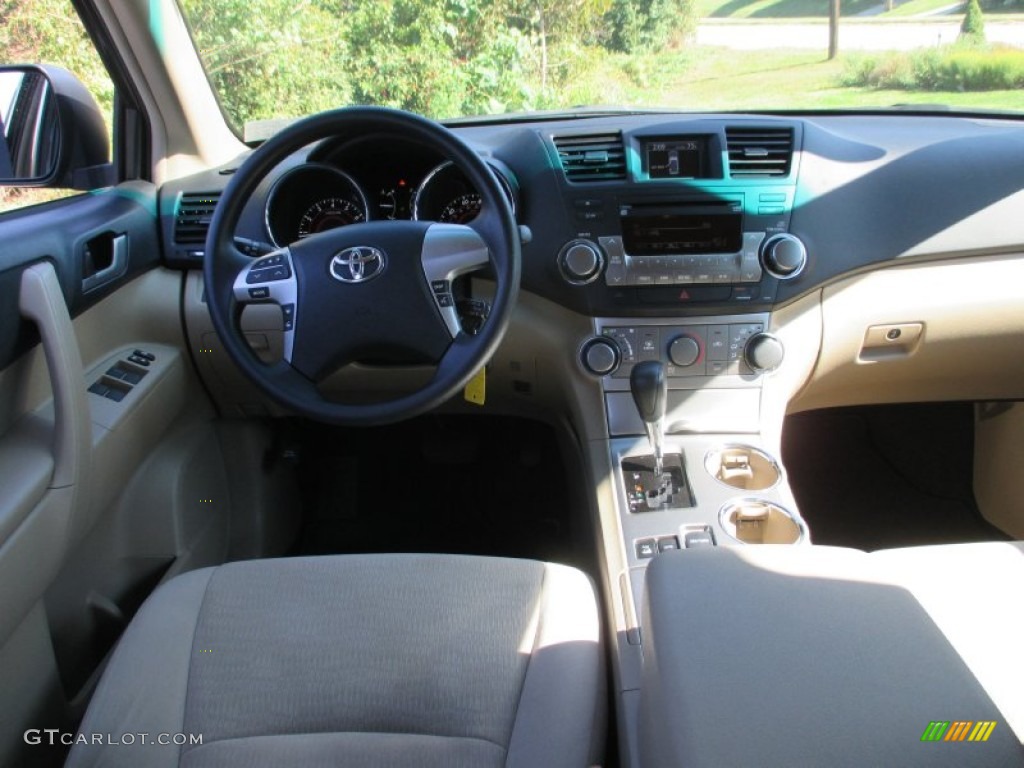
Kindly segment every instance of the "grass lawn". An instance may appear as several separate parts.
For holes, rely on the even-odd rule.
[[[698,18],[827,18],[829,10],[829,0],[696,0],[695,10]],[[893,10],[880,14],[880,18],[908,17],[924,14],[955,4],[959,0],[895,0]],[[841,16],[850,17],[882,5],[886,0],[841,0]],[[1024,7],[1011,1],[985,8],[985,15],[1021,14]]]
[[[888,107],[898,104],[942,104],[966,110],[991,108],[1024,111],[1024,90],[973,92],[950,92],[883,90],[843,87],[837,82],[843,68],[842,58],[829,62],[823,53],[800,51],[759,51],[747,52],[713,48],[690,49],[662,56],[641,66],[634,64],[633,75],[620,69],[602,73],[609,103],[670,107],[694,111],[780,109],[811,109]]]
[[[908,0],[896,5],[893,10],[882,14],[883,18],[901,17],[912,16],[929,13],[938,9],[947,7],[954,4],[957,0]],[[990,11],[986,11],[986,16]]]
[[[827,17],[829,12],[829,0],[697,0],[696,9],[698,17],[727,18],[786,18],[809,17]],[[885,0],[841,0],[841,16],[852,16],[878,5]]]

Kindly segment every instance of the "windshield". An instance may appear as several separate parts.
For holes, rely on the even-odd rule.
[[[967,6],[938,0],[661,0],[181,0],[204,65],[229,117],[239,127],[350,104],[393,106],[440,118],[607,106],[635,109],[664,108],[693,111],[871,109],[903,105],[964,111],[1024,109],[1024,27],[1012,14],[1024,10],[1024,0],[970,0]]]

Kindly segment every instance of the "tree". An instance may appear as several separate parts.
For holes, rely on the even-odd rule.
[[[675,39],[679,39],[689,32],[693,24],[692,3],[688,0],[614,0],[606,19],[610,25],[608,47],[614,50],[630,53],[646,50],[659,51]]]
[[[961,25],[960,32],[960,39],[972,43],[983,43],[985,40],[984,23],[983,14],[980,6],[978,0],[969,0],[964,18]]]
[[[839,24],[841,12],[840,0],[830,0],[829,17],[829,40],[828,59],[834,59],[838,53]]]

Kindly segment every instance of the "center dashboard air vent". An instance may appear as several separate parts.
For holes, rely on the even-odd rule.
[[[567,136],[557,136],[553,138],[564,173],[569,181],[580,183],[601,181],[622,180],[626,175],[625,154],[621,133],[616,133]]]
[[[179,199],[175,214],[174,241],[178,244],[204,244],[214,211],[221,193],[183,193]]]
[[[730,126],[725,129],[729,164],[729,174],[731,178],[772,177],[786,177],[790,171],[793,153],[794,133],[791,127],[742,127]]]

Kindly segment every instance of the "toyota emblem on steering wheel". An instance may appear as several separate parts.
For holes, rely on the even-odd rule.
[[[386,265],[386,258],[384,252],[374,247],[362,246],[347,248],[334,256],[329,267],[331,275],[337,280],[346,283],[360,283],[368,281],[382,273]]]

